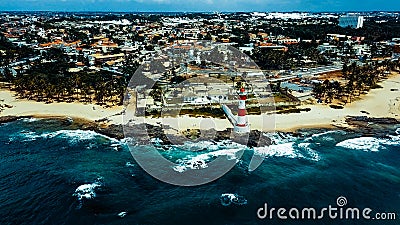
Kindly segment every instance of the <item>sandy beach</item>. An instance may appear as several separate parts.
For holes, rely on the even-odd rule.
[[[112,121],[112,123],[118,124],[122,124],[122,116],[116,114],[120,114],[123,110],[123,107],[105,108],[101,106],[93,104],[73,103],[63,103],[65,102],[47,104],[43,102],[38,102],[19,99],[15,96],[15,93],[1,88],[0,93],[0,105],[6,105],[13,106],[12,108],[4,107],[2,113],[1,111],[0,116],[28,116],[41,117],[64,116],[83,119],[92,121],[101,120],[108,118]]]
[[[319,104],[315,105],[303,105],[298,108],[310,108],[311,110],[307,112],[286,114],[266,115],[259,116],[253,115],[248,116],[252,129],[267,131],[275,130],[282,131],[293,131],[300,128],[318,128],[338,126],[346,126],[344,120],[346,116],[392,117],[400,120],[400,90],[395,90],[400,88],[400,74],[396,73],[379,84],[383,87],[371,90],[367,95],[361,96],[361,99],[346,105],[344,109],[333,109],[326,105]],[[109,124],[122,124],[124,119],[121,114],[123,107],[104,108],[100,106],[92,104],[72,103],[53,103],[49,104],[38,102],[17,99],[15,93],[2,89],[0,92],[0,105],[5,105],[14,106],[11,108],[4,107],[0,116],[34,116],[38,117],[59,116],[66,116],[85,119],[93,121],[107,119]],[[133,118],[132,123],[136,124],[144,122],[155,125],[159,124],[168,125],[176,132],[188,129],[208,129],[213,128],[217,130],[224,130],[232,126],[227,119],[201,118],[195,118],[186,116],[182,116],[177,118]]]
[[[329,105],[304,105],[299,108],[311,108],[311,111],[297,114],[276,115],[276,126],[277,130],[294,130],[297,128],[329,126],[329,125],[346,126],[344,123],[345,116],[357,116],[380,117],[387,117],[400,119],[400,73],[396,73],[379,84],[382,88],[372,90],[367,94],[361,97],[361,99],[346,105],[343,109],[334,109],[329,107]]]

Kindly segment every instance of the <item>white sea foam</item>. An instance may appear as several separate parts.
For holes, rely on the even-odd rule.
[[[128,167],[135,167],[133,166],[135,165],[130,162],[126,162],[125,166]]]
[[[233,160],[237,159],[237,153],[240,151],[244,150],[245,147],[241,147],[243,148],[233,149],[225,149],[217,151],[211,152],[208,154],[214,157],[222,156],[226,156],[229,160]]]
[[[62,136],[68,138],[73,141],[88,140],[94,139],[94,138],[98,137],[102,137],[106,139],[108,139],[113,142],[119,142],[117,139],[111,138],[105,135],[97,133],[97,132],[89,130],[60,130],[50,133],[45,133],[41,135],[44,137],[46,137],[51,138],[57,136]]]
[[[316,161],[320,161],[321,158],[320,157],[318,153],[310,147],[311,145],[311,143],[300,143],[296,146],[299,148],[304,150],[311,158],[311,160]]]
[[[174,147],[180,148],[185,150],[188,151],[193,151],[212,150],[216,150],[220,149],[224,142],[217,142],[217,143],[209,141],[201,141],[197,142],[186,142],[182,145],[174,145]]]
[[[312,137],[319,137],[331,134],[345,134],[345,131],[339,130],[332,130],[324,132],[321,133],[313,134]]]
[[[382,145],[394,145],[399,144],[399,140],[391,139],[384,139],[372,137],[358,137],[360,138],[355,138],[346,140],[336,144],[337,147],[341,147],[351,149],[367,151],[376,152],[382,149],[386,148]]]
[[[282,157],[295,158],[302,157],[302,155],[298,153],[296,153],[294,147],[293,148],[294,142],[290,142],[288,143],[280,144],[262,147],[255,147],[254,149],[254,153],[261,156],[268,158],[269,157]]]
[[[297,144],[293,142],[289,142],[289,143],[267,146],[263,147],[255,147],[254,150],[254,154],[256,154],[262,156],[266,158],[275,157],[298,158],[302,158],[315,161],[319,161],[321,159],[320,158],[317,152],[310,147],[311,143],[301,143]]]
[[[25,122],[29,122],[27,123],[34,122],[35,122],[41,119],[37,118],[23,118],[22,121]]]
[[[41,137],[41,136],[32,131],[22,131],[19,136],[22,136],[23,138],[22,142],[34,141]],[[15,140],[16,137],[15,137],[13,138],[11,139],[14,140]]]
[[[400,146],[400,136],[393,136],[391,135],[386,138],[379,139],[380,143],[384,145],[396,146]]]
[[[278,132],[276,133],[263,133],[263,135],[271,139],[271,141],[273,145],[285,144],[286,143],[293,142],[297,139],[291,135],[291,134],[286,133]]]
[[[33,141],[41,138],[44,139],[51,139],[57,137],[62,137],[68,140],[68,142],[72,143],[76,143],[80,141],[86,141],[91,140],[97,137],[101,137],[105,139],[110,140],[112,143],[112,147],[117,150],[121,143],[121,142],[116,139],[106,136],[107,135],[100,134],[94,131],[86,130],[60,130],[58,131],[50,132],[39,134],[32,131],[23,131],[19,134],[23,139],[23,141]],[[15,140],[15,138],[12,139]],[[90,145],[89,148],[91,148]]]
[[[395,132],[397,135],[400,135],[400,128],[397,128]]]
[[[126,216],[127,214],[127,212],[121,212],[117,214],[119,215],[118,216],[122,218]]]
[[[186,160],[185,159],[181,160],[177,160],[178,165],[177,165],[172,168],[176,171],[181,173],[189,169],[195,170],[196,169],[203,169],[208,167],[206,161],[198,157],[196,157]]]
[[[174,166],[173,169],[177,172],[182,173],[186,171],[188,167],[186,165],[180,164],[181,165]]]
[[[81,185],[77,188],[76,189],[74,194],[72,195],[75,196],[76,196],[78,200],[87,199],[92,199],[96,197],[96,191],[100,186],[101,188],[101,183],[97,181],[96,182],[89,184],[85,184]]]
[[[162,145],[163,141],[159,138],[151,138],[150,141],[152,144],[157,145]]]
[[[329,136],[330,135],[335,134],[339,134],[343,135],[347,133],[346,132],[341,130],[331,130],[329,131],[328,131],[311,135],[312,136],[307,138],[303,140],[306,142],[307,142],[320,138],[325,141],[329,141],[334,140],[334,138]]]
[[[177,160],[178,165],[173,168],[176,172],[183,172],[189,169],[203,169],[208,167],[207,163],[216,157],[221,156],[226,156],[228,160],[235,160],[239,161],[238,157],[238,153],[243,150],[249,149],[243,145],[227,141],[223,141],[221,142],[213,143],[213,145],[217,146],[219,150],[213,151],[198,155],[194,156],[190,156],[182,159]],[[253,148],[255,154],[257,154],[267,158],[272,157],[302,158],[315,161],[319,161],[320,157],[317,152],[310,147],[311,143],[304,143],[296,144],[293,142],[279,144],[263,147],[257,147]],[[204,143],[191,143],[191,145],[198,145],[205,146]]]
[[[246,149],[246,146],[241,145],[236,143],[231,143],[227,144],[217,143],[216,145],[220,148],[226,147],[226,149],[223,149],[193,156],[192,156],[177,160],[178,165],[173,167],[174,170],[178,172],[183,172],[187,170],[188,169],[203,169],[208,167],[207,163],[216,157],[221,156],[226,156],[228,160],[238,160],[237,153],[241,151]],[[202,144],[200,143],[196,143],[200,145]]]
[[[224,206],[228,206],[232,204],[239,205],[245,205],[247,204],[247,200],[244,197],[237,194],[227,193],[223,194],[222,194],[220,198],[221,204]]]
[[[120,140],[119,139],[119,143],[121,147],[124,146],[134,145],[136,143],[134,139],[131,137],[127,137],[129,138],[124,138]]]

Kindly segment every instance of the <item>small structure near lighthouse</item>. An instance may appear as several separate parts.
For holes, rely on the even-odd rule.
[[[246,88],[241,88],[238,94],[239,96],[238,114],[237,116],[233,115],[230,108],[226,105],[222,105],[222,108],[228,119],[230,121],[234,128],[234,132],[239,134],[248,133],[250,132],[250,125],[247,118],[246,113],[246,105],[247,93],[245,89]]]
[[[237,133],[246,133],[250,132],[250,127],[246,114],[246,105],[247,93],[245,89],[245,88],[242,87],[239,92],[239,97],[238,114],[236,122],[234,125],[234,131]]]

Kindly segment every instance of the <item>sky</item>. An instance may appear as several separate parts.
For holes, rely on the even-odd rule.
[[[400,11],[400,0],[0,0],[0,11],[98,11],[109,12],[144,12],[149,11],[156,12],[177,12],[175,11],[184,12],[205,11],[209,12],[218,11],[228,12],[241,11],[261,11],[265,12],[278,11]]]

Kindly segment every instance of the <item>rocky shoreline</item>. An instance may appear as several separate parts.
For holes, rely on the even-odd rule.
[[[348,130],[352,131],[356,130],[358,132],[363,133],[363,135],[368,136],[385,136],[389,134],[391,135],[395,134],[395,130],[400,127],[400,121],[394,118],[378,118],[363,116],[348,116],[345,120],[346,122],[349,126]]]
[[[72,129],[90,130],[120,140],[126,137],[134,137],[138,144],[147,144],[155,139],[161,140],[164,145],[177,144],[181,144],[186,141],[190,140],[195,141],[211,141],[232,140],[238,143],[246,145],[250,147],[266,146],[271,144],[271,140],[267,137],[262,135],[262,132],[253,129],[249,134],[239,135],[234,133],[230,128],[223,131],[190,129],[184,131],[179,135],[166,134],[162,126],[156,126],[148,124],[141,124],[129,126],[116,125],[97,121],[95,122],[82,119],[67,117],[47,117],[43,119],[55,119],[60,121],[65,125]],[[389,134],[395,134],[395,130],[400,127],[400,121],[393,118],[376,118],[364,116],[348,116],[345,120],[347,125],[343,127],[338,127],[335,129],[341,129],[350,132],[356,132],[361,133],[366,136],[385,136]],[[32,118],[37,118],[33,116],[4,116],[0,118],[0,124],[11,122],[21,119]],[[295,132],[281,132],[284,133],[289,133],[294,136],[301,136],[303,131],[311,129],[300,129]]]

